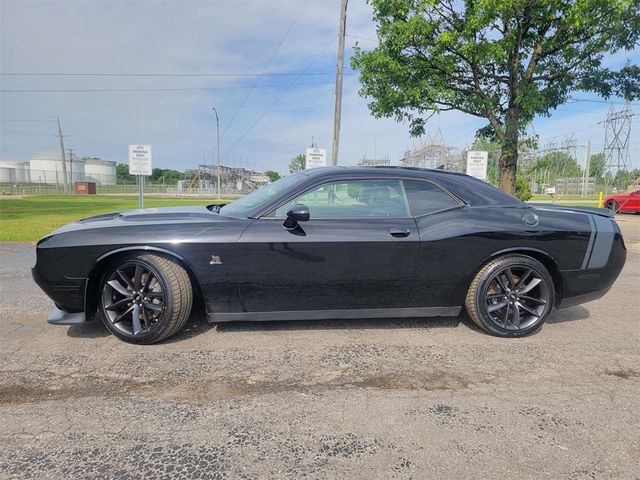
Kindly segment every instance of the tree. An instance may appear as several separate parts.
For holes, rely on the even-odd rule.
[[[129,168],[127,164],[116,164],[116,175],[117,183],[124,183],[128,182],[131,183],[135,182],[135,177],[129,174]]]
[[[600,181],[604,177],[605,173],[605,162],[604,153],[600,152],[591,156],[589,167],[589,177],[595,177],[596,181]]]
[[[268,170],[264,172],[267,177],[269,177],[271,182],[273,182],[281,178],[280,174],[276,171],[272,170]]]
[[[306,162],[306,158],[304,154],[300,154],[295,157],[291,159],[289,165],[289,169],[290,173],[294,173],[305,169]]]
[[[536,115],[549,116],[556,107],[566,102],[573,91],[592,91],[607,98],[613,95],[634,99],[640,97],[640,66],[628,63],[616,72],[602,64],[607,54],[634,48],[640,37],[640,0],[464,0],[371,0],[378,29],[379,46],[370,51],[364,51],[357,44],[351,67],[360,70],[361,95],[372,99],[369,106],[375,117],[393,117],[400,121],[409,121],[411,134],[423,134],[426,121],[437,112],[455,110],[485,119],[489,123],[480,130],[500,143],[500,188],[514,194],[518,151],[518,136]]]

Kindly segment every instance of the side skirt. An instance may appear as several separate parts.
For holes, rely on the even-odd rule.
[[[344,319],[401,318],[434,317],[451,317],[459,315],[462,307],[421,307],[377,309],[354,309],[332,310],[286,311],[223,313],[208,313],[208,321],[213,322],[246,321],[313,320]]]

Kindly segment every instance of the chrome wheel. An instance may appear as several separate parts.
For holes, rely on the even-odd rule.
[[[484,296],[486,312],[491,321],[500,327],[509,330],[523,330],[536,323],[545,312],[551,299],[550,289],[543,275],[535,269],[525,265],[513,265],[503,268],[493,275],[487,284]]]
[[[150,332],[160,321],[165,311],[165,288],[159,275],[151,268],[143,262],[132,260],[116,268],[104,281],[102,295],[102,309],[107,320],[114,329],[127,336],[135,337]]]

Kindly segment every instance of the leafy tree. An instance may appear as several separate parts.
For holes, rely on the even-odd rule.
[[[531,191],[529,183],[524,177],[518,176],[516,180],[516,190],[515,194],[520,200],[525,201],[529,200],[533,195]]]
[[[531,173],[549,172],[551,180],[562,177],[579,177],[583,174],[582,169],[574,157],[563,151],[554,151],[546,154],[540,158],[537,162],[530,170]]]
[[[135,177],[129,174],[129,166],[126,164],[116,164],[116,175],[117,183],[131,183],[135,182]]]
[[[166,169],[154,168],[152,170],[152,174],[149,178],[149,181],[155,183],[174,183],[185,178],[185,174],[176,170],[170,169]]]
[[[295,157],[291,159],[289,165],[289,169],[290,173],[294,173],[305,169],[306,162],[306,158],[304,154],[300,154]]]
[[[438,111],[456,110],[485,119],[489,122],[481,131],[501,144],[500,169],[500,188],[511,193],[515,193],[519,135],[536,115],[548,116],[557,107],[567,101],[572,91],[592,91],[607,98],[613,95],[634,99],[640,97],[640,66],[628,63],[617,72],[603,65],[605,57],[615,51],[633,49],[640,38],[640,0],[463,0],[371,0],[378,29],[379,46],[366,52],[357,45],[351,67],[360,70],[361,95],[372,99],[369,106],[375,117],[393,117],[400,121],[409,121],[412,135],[423,134],[425,122]]]
[[[272,170],[268,170],[264,172],[266,176],[268,176],[269,177],[271,182],[273,182],[281,178],[280,174],[276,171]]]
[[[600,152],[591,156],[589,167],[589,177],[595,177],[597,182],[598,181],[603,178],[605,173],[605,162],[604,153]]]

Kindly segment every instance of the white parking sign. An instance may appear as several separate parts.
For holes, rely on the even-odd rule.
[[[148,176],[152,175],[152,154],[151,145],[129,145],[129,173],[132,175],[139,175]]]

